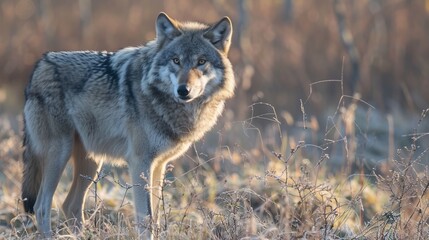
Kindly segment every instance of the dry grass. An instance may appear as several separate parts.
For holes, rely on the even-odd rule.
[[[163,189],[161,200],[162,224],[153,232],[162,239],[402,239],[423,239],[429,235],[429,174],[426,160],[428,146],[422,145],[422,140],[429,134],[420,132],[425,122],[427,110],[423,112],[409,137],[409,145],[400,146],[393,158],[369,168],[364,159],[359,157],[364,150],[360,147],[362,140],[359,135],[368,136],[370,127],[358,124],[358,109],[363,109],[367,112],[374,111],[370,105],[361,100],[357,96],[348,98],[343,96],[333,114],[328,119],[325,130],[321,131],[305,110],[306,102],[301,100],[302,121],[294,123],[302,131],[288,134],[283,126],[291,123],[282,123],[273,107],[265,103],[253,104],[250,108],[250,118],[241,122],[229,122],[222,131],[210,134],[182,159],[170,165]],[[131,196],[128,176],[119,169],[106,167],[95,182],[88,197],[85,227],[83,239],[135,239]],[[1,118],[1,172],[2,190],[0,194],[0,238],[13,239],[37,239],[34,217],[23,213],[19,196],[20,190],[21,162],[20,136],[9,126],[5,118]],[[57,239],[75,238],[64,220],[59,207],[66,194],[71,175],[69,167],[57,190],[54,200],[52,224]],[[338,165],[331,162],[334,158],[342,158],[342,163]]]

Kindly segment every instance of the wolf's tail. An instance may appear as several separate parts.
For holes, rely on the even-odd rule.
[[[39,190],[41,183],[41,169],[40,162],[32,150],[32,149],[26,132],[24,128],[24,144],[23,142],[24,148],[23,157],[24,169],[23,173],[22,194],[22,198],[25,212],[30,213],[34,213],[34,205],[36,201]]]

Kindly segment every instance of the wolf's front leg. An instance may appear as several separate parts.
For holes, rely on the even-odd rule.
[[[164,209],[160,205],[160,201],[162,198],[163,191],[162,193],[164,182],[166,167],[166,162],[159,159],[154,161],[151,165],[150,174],[150,209],[153,222],[158,228],[160,225],[160,219],[163,213],[162,209]]]
[[[129,169],[134,187],[133,188],[133,196],[134,200],[136,225],[140,240],[141,239],[148,239],[151,234],[151,218],[149,197],[149,193],[145,187],[150,185],[148,176],[150,167],[150,161],[141,158],[139,159],[134,159],[129,162]]]

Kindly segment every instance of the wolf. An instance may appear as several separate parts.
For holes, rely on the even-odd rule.
[[[195,22],[181,22],[171,18],[163,12],[156,19],[156,38],[143,46],[125,48],[115,52],[77,51],[48,52],[37,62],[25,91],[24,122],[24,136],[22,198],[25,211],[36,215],[38,231],[45,237],[51,236],[50,213],[53,195],[69,158],[73,159],[73,181],[62,208],[67,219],[75,219],[76,225],[81,230],[84,219],[83,207],[88,189],[92,183],[87,178],[95,178],[104,160],[127,163],[134,187],[133,192],[136,222],[139,226],[139,232],[150,231],[142,224],[149,219],[156,226],[160,222],[158,210],[160,195],[167,163],[181,156],[196,141],[212,128],[223,111],[225,101],[233,96],[235,87],[233,68],[228,58],[232,35],[232,22],[227,16],[214,24],[206,24]]]

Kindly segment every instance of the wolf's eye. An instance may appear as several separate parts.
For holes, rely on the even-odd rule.
[[[179,58],[176,57],[172,59],[173,63],[177,65],[180,65],[180,61]]]
[[[206,60],[204,59],[199,59],[198,61],[198,65],[201,66],[205,64],[206,62]]]

